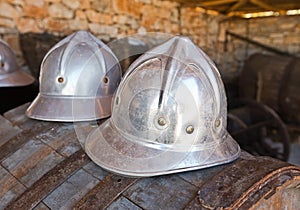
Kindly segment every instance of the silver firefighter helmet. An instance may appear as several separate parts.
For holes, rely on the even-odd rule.
[[[13,51],[7,43],[2,40],[0,40],[0,87],[11,87],[24,86],[32,84],[34,82],[34,78],[28,73],[22,70],[21,69],[17,62],[17,60],[16,56]]]
[[[59,42],[53,47],[49,51],[45,56],[41,65],[39,81],[40,85],[39,93],[26,112],[28,117],[41,120],[52,121],[63,121],[67,122],[76,121],[88,121],[107,117],[111,115],[111,103],[113,95],[120,82],[122,73],[117,59],[111,50],[101,41],[87,31],[76,31]]]
[[[88,136],[85,146],[88,156],[98,165],[110,171],[127,176],[152,176],[199,169],[231,162],[240,156],[240,147],[228,133],[226,129],[227,109],[227,102],[223,84],[219,72],[213,63],[204,52],[195,45],[189,38],[182,36],[175,36],[159,46],[147,52],[136,60],[129,68],[125,76],[121,82],[114,98],[112,116]]]

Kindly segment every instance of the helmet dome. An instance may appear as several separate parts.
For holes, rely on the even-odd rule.
[[[117,91],[114,99],[112,116],[88,137],[85,145],[86,151],[93,161],[104,168],[117,173],[132,176],[149,176],[166,174],[203,168],[230,162],[237,158],[241,152],[239,146],[226,130],[227,108],[225,90],[219,72],[213,63],[202,50],[197,47],[188,37],[176,36],[159,46],[147,52],[136,60],[129,68]]]
[[[15,55],[13,51],[7,43],[2,40],[0,40],[0,87],[11,87],[24,86],[32,84],[34,82],[34,78],[29,74],[24,71],[21,70],[17,62],[16,56]]]
[[[62,40],[49,50],[42,61],[39,80],[40,84],[39,94],[27,110],[27,116],[36,119],[54,121],[85,121],[108,117],[111,113],[111,103],[112,97],[121,79],[121,70],[117,59],[110,49],[102,42],[95,37],[90,33],[86,31],[77,31]]]

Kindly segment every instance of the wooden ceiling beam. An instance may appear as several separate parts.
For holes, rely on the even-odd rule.
[[[212,6],[216,6],[230,3],[238,2],[240,0],[211,0],[209,1],[203,1],[198,3],[200,7],[201,6],[206,7]]]
[[[295,3],[295,0],[278,0],[273,2],[272,0],[170,0],[181,3],[182,6],[189,7],[201,7],[206,10],[214,10],[222,14],[225,14],[231,16],[239,16],[240,14],[253,13],[263,12],[267,11],[271,11],[275,12],[279,14],[285,15],[287,10],[292,9],[300,9],[300,2]]]
[[[248,1],[249,0],[240,0],[227,10],[226,9],[226,13],[229,13],[234,11],[246,4]]]
[[[257,6],[258,6],[263,9],[274,11],[279,11],[281,10],[277,8],[264,2],[260,0],[250,0],[251,3]]]

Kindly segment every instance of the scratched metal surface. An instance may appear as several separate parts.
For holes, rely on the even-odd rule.
[[[206,169],[170,175],[145,178],[129,178],[107,172],[93,163],[82,150],[81,144],[78,140],[72,123],[61,123],[45,122],[28,119],[24,114],[28,104],[11,110],[0,117],[0,209],[33,209],[37,210],[52,209],[214,209],[218,208],[229,209],[235,208],[246,209],[271,209],[275,207],[280,209],[287,205],[291,210],[300,206],[300,168],[278,160],[266,157],[255,157],[242,151],[242,157],[232,163]]]

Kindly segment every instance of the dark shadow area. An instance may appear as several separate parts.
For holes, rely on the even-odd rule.
[[[289,160],[290,155],[291,148],[293,143],[296,142],[300,135],[300,58],[291,56],[273,55],[269,55],[256,53],[250,56],[245,62],[241,72],[233,77],[223,77],[224,84],[227,96],[228,106],[228,123],[227,128],[230,133],[239,143],[242,148],[252,154],[257,155],[264,155],[274,157],[285,161]]]
[[[7,111],[12,109],[25,103],[30,102],[37,96],[38,92],[38,85],[36,84],[31,84],[31,85],[19,87],[1,87],[0,90],[0,102],[1,100],[0,107],[0,114],[2,114]]]

